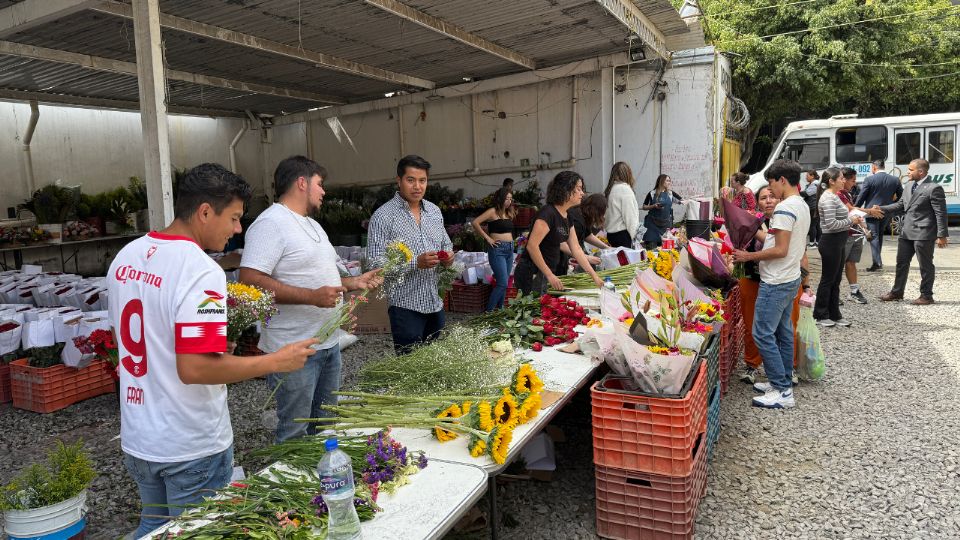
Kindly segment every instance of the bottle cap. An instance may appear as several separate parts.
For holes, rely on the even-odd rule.
[[[330,438],[325,441],[325,448],[327,452],[332,451],[338,448],[338,440],[335,438]]]

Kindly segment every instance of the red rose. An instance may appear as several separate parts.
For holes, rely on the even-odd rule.
[[[541,342],[534,342],[531,347],[531,349],[535,352],[541,352],[543,348],[543,346]]]
[[[441,250],[437,252],[437,256],[440,261],[445,261],[449,259],[450,257],[450,253],[444,250]]]
[[[585,325],[589,323],[590,319],[590,318],[585,316],[581,318],[580,323],[581,324]]]
[[[548,334],[549,334],[553,333],[554,329],[554,325],[548,323],[543,325],[543,331]]]

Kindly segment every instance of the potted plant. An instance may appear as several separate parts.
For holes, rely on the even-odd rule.
[[[49,454],[46,464],[33,464],[2,488],[0,495],[0,510],[2,510],[4,531],[10,538],[37,538],[56,532],[59,538],[69,538],[82,537],[85,528],[86,490],[96,476],[91,460],[83,448],[83,441],[79,440],[75,444],[67,445],[60,441]]]
[[[106,220],[106,234],[118,234],[128,232],[134,228],[135,223],[130,218],[131,213],[129,200],[130,196],[126,188],[122,186],[104,193],[104,213]]]
[[[52,183],[34,192],[30,198],[19,205],[19,209],[31,211],[36,218],[38,226],[50,233],[52,242],[57,243],[61,242],[63,225],[70,217],[75,216],[80,197],[79,188],[66,188]]]
[[[105,206],[103,194],[90,195],[83,193],[80,197],[80,201],[77,208],[77,215],[79,220],[89,225],[96,230],[98,235],[102,236],[105,232]]]
[[[129,205],[129,211],[136,214],[135,219],[136,229],[140,231],[145,231],[149,230],[149,222],[148,201],[147,188],[145,182],[135,175],[129,178],[127,189]]]

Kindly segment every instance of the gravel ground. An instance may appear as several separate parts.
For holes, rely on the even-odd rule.
[[[751,389],[735,380],[722,404],[722,431],[709,472],[707,495],[699,507],[696,538],[757,538],[776,535],[804,538],[960,538],[960,393],[960,353],[954,342],[960,337],[957,314],[960,303],[960,274],[947,264],[948,273],[939,273],[936,284],[937,306],[917,307],[902,303],[881,303],[874,298],[890,289],[893,273],[861,274],[860,282],[871,304],[863,306],[848,302],[841,308],[854,327],[827,329],[822,333],[827,360],[827,375],[822,381],[797,388],[798,408],[786,412],[750,408]],[[39,415],[0,404],[0,483],[8,480],[21,468],[38,459],[59,437],[69,442],[83,436],[100,474],[90,491],[89,539],[116,538],[134,528],[139,505],[135,485],[128,477],[120,461],[118,399],[113,395],[96,398],[50,415]],[[498,491],[504,523],[500,530],[502,538],[596,538],[589,391],[583,391],[553,420],[568,439],[556,445],[558,467],[552,482],[527,481],[520,475],[502,477]],[[268,394],[262,380],[230,385],[230,403],[238,461],[249,471],[261,466],[244,455],[269,443],[272,435],[263,425],[261,407]],[[344,379],[348,385],[363,362],[391,351],[389,336],[367,336],[344,353]],[[451,532],[447,538],[487,538],[482,526],[478,532]],[[915,293],[920,276],[914,270],[907,290]],[[485,514],[486,500],[477,504],[476,514]]]

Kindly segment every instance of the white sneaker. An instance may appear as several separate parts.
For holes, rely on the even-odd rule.
[[[760,393],[764,394],[771,391],[773,389],[772,385],[768,382],[758,382],[753,385],[754,391]]]
[[[837,323],[834,321],[830,319],[822,319],[817,321],[817,324],[821,325],[823,327],[834,327]]]
[[[795,401],[792,388],[781,391],[773,388],[762,396],[755,397],[752,401],[752,406],[775,409],[780,409],[793,408],[795,405]]]
[[[835,324],[842,327],[849,327],[853,324],[851,322],[845,319],[842,318],[836,321],[835,320]]]

